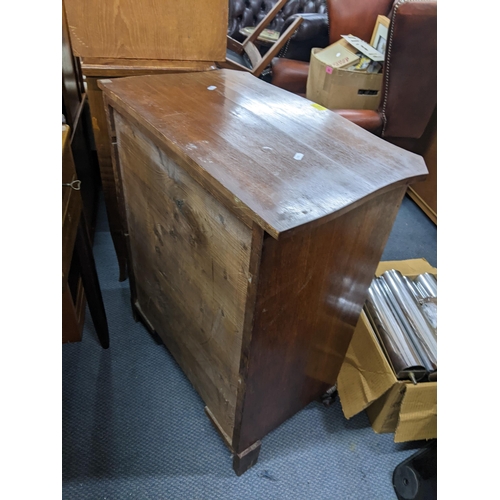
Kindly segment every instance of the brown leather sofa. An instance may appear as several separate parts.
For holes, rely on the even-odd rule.
[[[286,57],[305,61],[309,60],[311,48],[316,47],[322,47],[328,45],[328,17],[326,13],[326,0],[289,0],[267,28],[283,33],[299,15],[303,18],[303,22],[291,39],[281,52],[280,57]],[[256,26],[271,9],[278,0],[229,0],[228,23],[228,35],[235,40],[242,42],[245,37],[240,34],[240,29],[249,26]]]

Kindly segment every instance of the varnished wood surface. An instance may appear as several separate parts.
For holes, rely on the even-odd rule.
[[[211,192],[225,200],[229,208],[246,220],[254,221],[275,238],[309,223],[325,223],[384,191],[425,177],[427,170],[421,157],[389,144],[328,110],[319,110],[309,101],[272,86],[243,72],[227,70],[191,74],[159,75],[125,78],[99,84],[115,107],[150,133],[164,150],[176,156],[188,173],[198,179]],[[293,158],[303,154],[300,160]]]
[[[82,207],[82,200],[80,194],[67,186],[62,186],[62,193],[62,343],[81,341],[86,299],[80,277],[76,279],[73,294],[69,281],[72,264],[76,265],[73,260],[74,250]],[[71,147],[71,129],[68,125],[62,124],[62,184],[71,183],[77,179]]]
[[[98,58],[87,58],[82,58],[82,72],[87,76],[93,76],[103,78],[134,76],[153,74],[190,72],[216,70],[216,66],[213,63],[205,61],[184,61],[141,59],[120,59]]]
[[[100,341],[103,348],[109,347],[109,335],[106,315],[94,260],[88,226],[83,209],[82,197],[79,189],[66,185],[78,180],[71,148],[71,131],[68,125],[62,124],[62,131],[62,276],[62,343],[81,340],[81,334],[83,325],[84,307],[85,298],[87,299],[90,312]],[[72,294],[68,282],[72,263],[77,265],[79,276],[77,282],[76,293]]]
[[[64,0],[74,54],[79,56],[113,58],[218,61],[224,60],[228,13],[227,0],[211,0],[200,2],[191,2],[167,0],[142,0],[138,2],[126,0]]]
[[[67,186],[62,186],[62,283],[63,291],[66,286],[72,259],[77,230],[78,225],[82,208],[82,200],[80,194]],[[76,172],[74,166],[72,153],[70,145],[70,137],[71,133],[69,125],[62,125],[62,184],[69,184],[77,179]]]
[[[118,113],[114,112],[121,176],[126,207],[127,228],[131,235],[130,247],[135,279],[135,295],[143,313],[169,348],[208,406],[223,430],[229,437],[233,434],[243,329],[244,327],[248,287],[252,280],[250,269],[252,246],[252,231],[237,219],[137,129],[132,128]]]
[[[123,230],[129,245],[131,295],[142,318],[161,338],[207,405],[207,413],[234,454],[234,469],[239,475],[256,462],[262,437],[320,395],[335,382],[368,289],[408,184],[426,174],[423,159],[375,137],[332,112],[315,109],[311,102],[272,87],[247,74],[233,71],[217,71],[208,73],[147,76],[100,82],[104,90],[118,196],[124,217]],[[297,153],[304,155],[300,160],[292,158]]]
[[[237,452],[243,451],[313,400],[321,397],[335,382],[376,269],[405,191],[403,186],[372,199],[341,217],[320,226],[307,229],[289,238],[277,241],[269,237],[265,238],[260,267],[257,299],[254,311],[254,323],[249,350],[246,384],[241,419],[235,430],[235,447]]]
[[[90,110],[95,144],[98,158],[101,182],[110,232],[117,257],[119,268],[119,280],[124,281],[127,277],[127,253],[126,244],[123,233],[122,223],[117,203],[117,194],[111,156],[111,141],[109,135],[106,118],[106,113],[104,108],[102,92],[97,85],[97,78],[87,78],[87,93]]]
[[[77,308],[71,294],[69,287],[63,288],[62,297],[62,343],[75,342],[81,341],[82,337],[82,328],[81,321],[77,313]],[[82,293],[83,295],[83,288]]]

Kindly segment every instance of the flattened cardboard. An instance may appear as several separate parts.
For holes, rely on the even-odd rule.
[[[365,109],[376,110],[380,103],[383,73],[369,73],[358,71],[350,71],[340,68],[334,68],[319,60],[316,55],[319,51],[326,49],[312,48],[306,91],[306,98],[329,109]]]
[[[394,442],[404,442],[414,440],[437,438],[437,382],[426,382],[415,385],[408,381],[397,380],[377,340],[366,315],[362,312],[337,380],[338,392],[344,414],[348,419],[365,409],[373,429],[377,433],[395,433]],[[437,275],[437,269],[433,267],[424,259],[413,259],[404,261],[382,261],[377,268],[376,277],[391,269],[397,269],[404,275],[412,277],[425,272]]]
[[[345,40],[357,50],[372,60],[378,62],[384,62],[384,55],[367,43],[362,40],[358,37],[351,35],[341,35],[344,40]]]
[[[370,332],[371,327],[368,318],[363,310],[357,325],[338,377],[337,386],[341,401],[342,409],[346,418],[350,418],[362,411],[379,398],[394,385],[394,376],[391,368],[383,353],[382,349],[374,336]]]
[[[377,267],[376,274],[377,277],[381,275],[388,270],[393,269],[397,269],[404,275],[412,277],[427,272],[437,276],[437,269],[430,265],[425,259],[421,258],[422,259],[412,259],[400,261],[381,261]]]
[[[435,438],[437,433],[437,382],[429,382],[417,386],[406,384],[406,390],[401,404],[401,408],[399,412],[399,423],[396,428],[395,435],[395,442],[404,442],[412,440],[419,440]]]
[[[399,418],[400,407],[404,397],[406,388],[404,384],[398,384],[396,383],[385,393],[368,407],[366,411],[373,429],[376,433],[392,433],[397,426]]]
[[[360,58],[343,44],[337,42],[324,49],[316,52],[316,58],[323,63],[334,68],[341,68],[356,63]]]

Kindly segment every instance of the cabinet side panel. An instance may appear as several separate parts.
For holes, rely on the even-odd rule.
[[[267,236],[264,241],[260,270],[253,332],[250,348],[248,372],[241,425],[234,434],[240,437],[233,445],[237,453],[245,449],[322,394],[335,383],[368,290],[405,191],[404,186],[373,199],[340,217],[313,229],[307,228],[291,237],[277,240]]]
[[[138,304],[145,316],[160,336],[228,436],[232,436],[233,431],[241,347],[248,285],[252,230],[240,222],[221,204],[191,178],[185,171],[119,114],[114,112],[126,215],[129,233],[131,258]]]

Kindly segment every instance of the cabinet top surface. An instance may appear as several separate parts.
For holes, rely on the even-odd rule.
[[[140,76],[101,81],[99,85],[119,113],[132,119],[151,136],[191,174],[203,181],[204,187],[223,197],[276,238],[282,233],[324,218],[329,219],[354,207],[383,191],[423,178],[428,171],[421,157],[386,142],[331,111],[319,107],[310,101],[262,81],[246,72],[227,70],[206,72]]]

